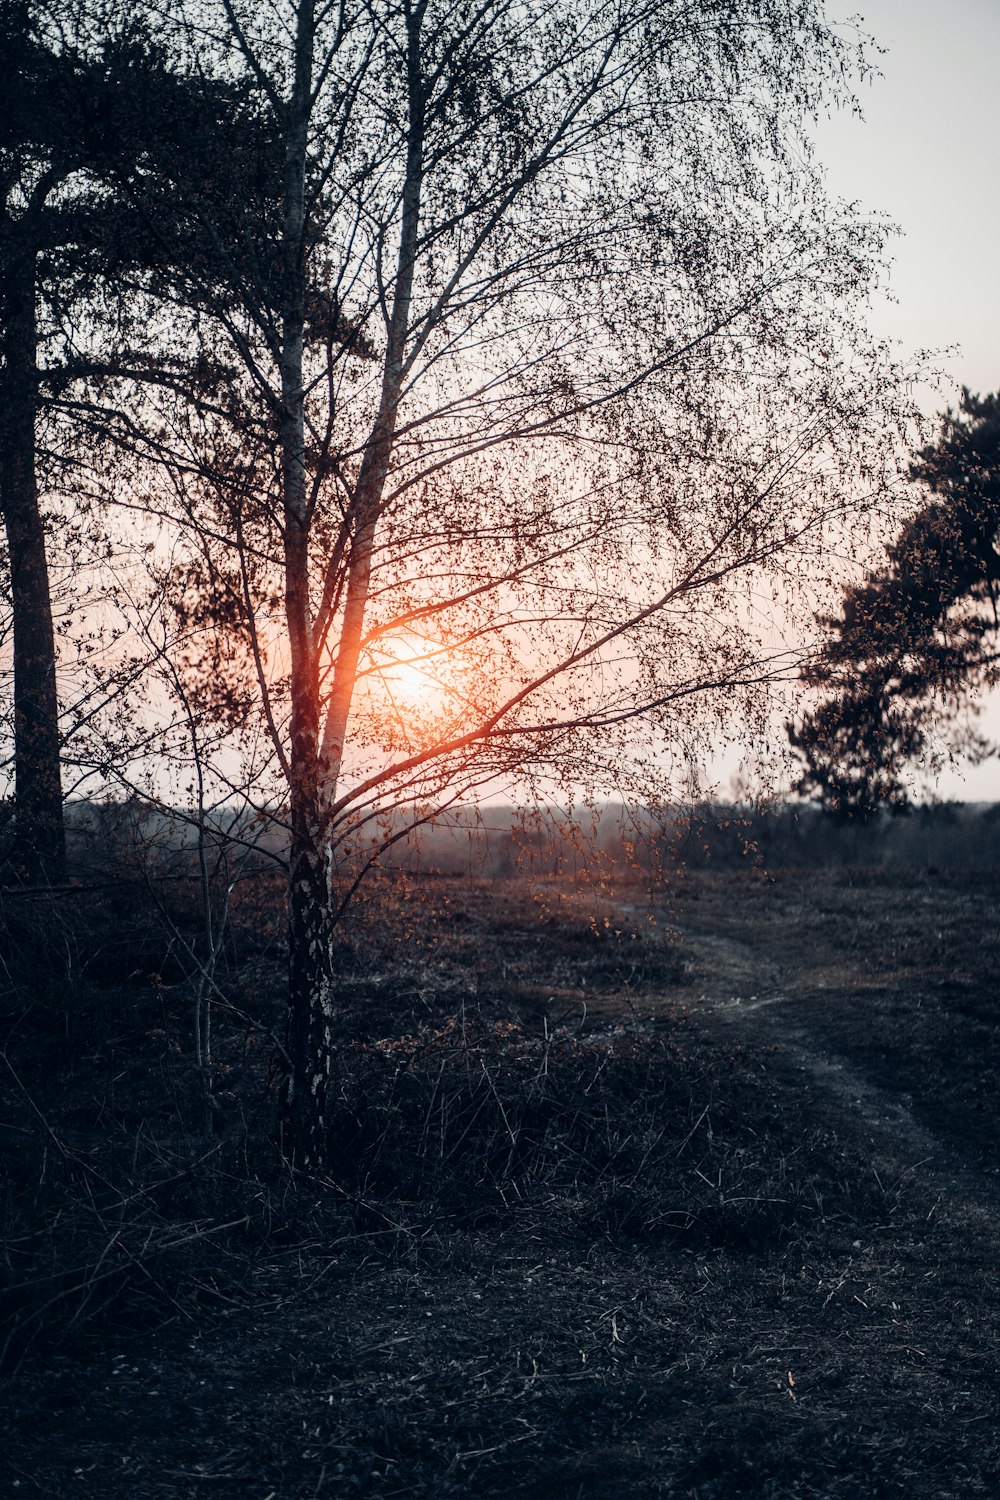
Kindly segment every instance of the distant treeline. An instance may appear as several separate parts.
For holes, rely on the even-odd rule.
[[[903,816],[882,812],[867,820],[839,820],[812,804],[787,804],[768,811],[717,805],[695,809],[687,820],[677,820],[673,858],[691,867],[733,868],[748,861],[772,868],[880,867],[914,868],[994,865],[1000,862],[1000,803],[944,803],[914,808]]]
[[[510,809],[496,808],[423,830],[409,841],[396,862],[406,869],[454,875],[570,874],[593,871],[595,865],[620,874],[631,865],[643,869],[770,867],[959,867],[1000,863],[1000,803],[942,804],[916,808],[903,817],[882,813],[867,821],[840,821],[810,804],[788,804],[765,810],[715,802],[668,814],[638,813],[611,804],[583,817],[548,808],[526,818]]]
[[[915,808],[905,816],[879,815],[867,821],[838,821],[811,804],[786,804],[764,810],[724,803],[706,803],[689,809],[657,813],[610,804],[584,811],[545,807],[526,812],[505,806],[458,810],[398,841],[381,866],[414,874],[490,878],[557,875],[620,878],[632,870],[698,868],[952,867],[1000,864],[1000,803],[944,804]],[[188,866],[197,846],[198,826],[181,813],[162,812],[135,800],[128,803],[70,803],[67,817],[71,865],[78,879],[97,867],[145,868],[163,873]],[[227,845],[244,870],[275,868],[284,855],[288,837],[280,819],[239,816],[218,811],[205,828],[206,843],[217,852]]]

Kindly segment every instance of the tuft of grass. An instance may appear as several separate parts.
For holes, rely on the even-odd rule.
[[[814,1222],[857,1223],[886,1212],[883,1192],[860,1158],[842,1147],[830,1131],[776,1105],[760,1060],[741,1047],[723,1054],[695,1043],[680,1023],[665,1031],[621,1026],[585,1035],[570,1030],[531,1032],[520,1022],[449,1021],[440,1027],[342,1049],[337,1104],[329,1129],[331,1176],[345,1192],[406,1204],[416,1218],[473,1222],[546,1208],[550,1233],[556,1232],[558,1204],[572,1229],[619,1245],[637,1241],[758,1249]]]

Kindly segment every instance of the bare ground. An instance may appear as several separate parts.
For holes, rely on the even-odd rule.
[[[995,1212],[1000,1184],[1000,1145],[995,1094],[1000,1047],[1000,918],[995,882],[990,875],[842,872],[785,872],[757,879],[689,877],[672,908],[675,929],[688,958],[692,1014],[707,1026],[717,1017],[750,1044],[776,1046],[846,1120],[861,1119],[878,1151],[930,1174],[945,1173],[947,1191]]]
[[[140,1297],[29,1352],[7,1386],[6,1495],[297,1500],[313,1497],[682,1497],[686,1500],[954,1500],[999,1494],[997,1246],[997,901],[1000,885],[987,878],[834,874],[684,877],[666,907],[634,898],[602,911],[589,899],[450,888],[359,988],[359,1009],[354,1067],[365,1086],[344,1113],[356,1176],[316,1183],[261,1183],[271,1226],[249,1249],[230,1234],[171,1283],[148,1261],[150,1311]],[[371,1145],[383,1099],[400,1149]],[[465,1029],[465,1002],[485,1018]],[[35,1096],[42,1083],[17,1059]],[[48,1180],[30,1186],[43,1205]]]

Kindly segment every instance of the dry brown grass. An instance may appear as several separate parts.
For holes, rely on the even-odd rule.
[[[556,1497],[685,1496],[694,1500],[992,1496],[1000,1487],[994,1428],[999,1330],[990,1299],[996,1225],[985,1201],[952,1193],[822,1092],[775,1037],[758,1046],[696,1009],[706,972],[700,934],[726,937],[733,964],[831,972],[853,922],[852,961],[883,989],[871,1023],[905,1069],[932,1057],[936,1079],[967,1066],[991,1014],[984,984],[947,1053],[919,1018],[909,1032],[888,998],[904,951],[912,973],[956,963],[969,937],[961,913],[980,914],[976,884],[920,887],[938,908],[883,880],[860,889],[824,876],[821,887],[697,877],[673,909],[683,938],[571,891],[437,885],[394,895],[391,928],[364,914],[342,955],[346,996],[331,1172],[320,1181],[291,1178],[276,1161],[269,1028],[279,1019],[277,930],[246,901],[221,978],[234,1009],[219,1012],[215,1132],[201,1133],[189,1051],[184,981],[136,967],[94,979],[76,959],[55,956],[31,989],[28,915],[9,937],[3,1088],[7,1111],[6,1264],[13,1337],[6,1395],[9,1493],[178,1500],[182,1497]],[[64,952],[86,953],[104,930],[100,913],[82,917]],[[842,991],[834,1032],[846,1037],[850,993]]]

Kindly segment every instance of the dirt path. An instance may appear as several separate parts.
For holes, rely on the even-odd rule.
[[[852,1011],[857,1025],[858,1000],[832,984],[819,1003],[816,992],[816,954],[778,960],[747,935],[713,930],[699,914],[699,919],[674,924],[689,959],[693,993],[689,1014],[704,1028],[727,1026],[747,1045],[767,1047],[800,1086],[805,1080],[833,1118],[843,1122],[845,1135],[867,1135],[874,1162],[884,1162],[900,1173],[919,1171],[954,1208],[981,1219],[984,1215],[1000,1230],[997,1174],[985,1170],[929,1123],[916,1112],[913,1089],[919,1083],[903,1064],[890,1084],[885,1080],[892,1061],[883,1057],[879,1080],[832,1035],[831,1013],[840,1005],[842,1034],[847,1032]]]

